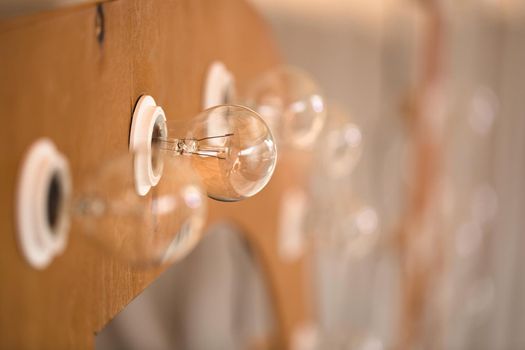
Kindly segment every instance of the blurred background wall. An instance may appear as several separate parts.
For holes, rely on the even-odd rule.
[[[441,67],[439,88],[440,102],[433,110],[444,156],[440,189],[433,200],[440,203],[431,214],[439,224],[445,252],[443,276],[437,277],[427,295],[427,304],[435,303],[443,329],[443,341],[437,341],[440,332],[421,329],[419,344],[424,348],[437,343],[449,349],[513,349],[525,346],[525,341],[520,331],[524,304],[522,298],[523,279],[515,269],[519,269],[523,244],[522,212],[524,196],[523,176],[524,168],[524,121],[522,96],[525,71],[521,62],[524,52],[524,3],[517,1],[438,1],[442,27]],[[380,226],[378,230],[383,242],[395,231],[405,198],[411,151],[405,124],[406,112],[404,105],[422,77],[427,14],[422,1],[253,1],[270,22],[287,62],[303,67],[315,75],[326,93],[351,116],[362,129],[364,140],[363,155],[359,164],[345,183],[323,182],[322,175],[313,180],[313,192],[331,199],[325,206],[326,215],[333,215],[333,203],[348,203],[348,199],[337,198],[343,186],[350,186],[352,194],[377,210]],[[370,342],[389,349],[395,344],[400,310],[398,293],[404,293],[395,264],[404,258],[388,245],[382,244],[352,260],[340,252],[340,244],[318,246],[313,269],[316,275],[317,302],[322,332],[335,332],[346,338],[350,333],[371,335],[375,340]],[[330,226],[325,224],[318,233],[323,241]],[[331,195],[326,195],[330,186],[335,187]],[[338,221],[337,217],[330,217],[327,222]]]

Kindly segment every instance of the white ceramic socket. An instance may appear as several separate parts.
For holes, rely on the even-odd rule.
[[[225,104],[226,98],[234,92],[235,81],[233,75],[221,61],[215,61],[210,64],[208,69],[204,86],[203,103],[203,109]]]
[[[63,252],[66,245],[69,231],[70,219],[67,208],[71,194],[71,179],[68,161],[56,148],[50,139],[42,138],[33,143],[28,151],[21,168],[16,195],[16,214],[18,241],[21,250],[28,263],[36,269],[43,269],[49,265],[55,256]],[[50,189],[53,178],[58,186],[60,196],[58,204],[55,223],[51,225],[48,218]]]
[[[138,101],[134,111],[133,116],[130,137],[130,150],[136,152],[134,164],[135,180],[135,185],[137,193],[142,196],[147,194],[152,187],[158,184],[162,174],[162,164],[160,159],[156,170],[153,166],[153,157],[152,146],[154,130],[157,127],[160,134],[163,138],[167,136],[166,118],[163,109],[157,105],[153,97],[146,95],[142,95]]]

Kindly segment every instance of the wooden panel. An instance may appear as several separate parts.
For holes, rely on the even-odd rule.
[[[83,4],[93,4],[111,0],[104,0],[100,1],[92,0],[0,0],[0,18],[4,18],[18,16],[24,14],[34,13],[39,11],[63,8]]]
[[[96,6],[88,5],[35,15],[3,20],[0,24],[0,157],[0,348],[89,348],[93,346],[93,334],[99,330],[157,276],[162,270],[133,270],[101,252],[73,226],[66,252],[44,271],[35,271],[25,263],[16,247],[13,202],[17,173],[25,149],[39,136],[49,136],[69,158],[75,183],[85,181],[84,174],[127,149],[129,129],[134,103],[141,94],[150,93],[166,111],[168,119],[190,118],[200,110],[202,85],[207,66],[214,59],[223,60],[235,74],[241,86],[265,69],[279,62],[279,57],[266,27],[254,11],[241,0],[208,1],[202,0],[160,1],[120,0],[104,4],[105,22],[105,39],[99,44],[96,35]],[[304,307],[302,261],[291,264],[282,263],[277,256],[277,217],[280,195],[287,184],[301,182],[300,176],[292,176],[283,161],[279,166],[270,186],[255,198],[239,203],[219,203],[210,201],[210,222],[229,218],[244,228],[259,254],[268,277],[277,312],[282,341],[287,341],[294,327],[309,316]]]

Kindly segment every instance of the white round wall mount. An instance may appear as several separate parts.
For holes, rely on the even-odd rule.
[[[233,75],[221,61],[215,61],[210,64],[208,69],[205,81],[203,97],[203,109],[205,109],[219,105],[227,104],[231,104],[235,94],[235,80]]]
[[[43,269],[49,265],[55,256],[63,252],[66,245],[69,232],[70,219],[68,208],[71,195],[71,177],[67,159],[57,150],[52,141],[46,138],[42,138],[33,143],[28,151],[21,168],[16,194],[16,215],[18,243],[23,254],[29,264],[36,269]]]
[[[166,119],[165,114],[162,108],[156,104],[155,100],[150,95],[142,95],[137,103],[134,110],[130,135],[130,150],[135,152],[134,168],[135,176],[135,185],[137,193],[143,196],[147,194],[151,188],[158,184],[162,175],[163,164],[161,158],[156,154],[152,148],[154,137],[167,137],[167,132]]]

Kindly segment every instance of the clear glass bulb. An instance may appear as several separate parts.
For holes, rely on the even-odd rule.
[[[263,74],[251,84],[247,88],[245,92],[236,102],[247,106],[258,112],[268,124],[279,143],[289,144],[301,150],[313,146],[324,125],[326,114],[324,99],[317,84],[306,72],[294,67],[282,66],[271,70]]]
[[[277,158],[276,146],[269,128],[257,113],[245,107],[233,105],[223,105],[210,108],[204,111],[196,117],[186,122],[166,122],[167,136],[157,135],[153,141],[160,149],[172,155],[182,155],[188,157],[193,168],[200,176],[209,196],[214,199],[222,201],[237,201],[254,195],[264,188],[269,181],[274,171]]]
[[[352,120],[349,115],[345,113],[337,106],[330,104],[328,110],[327,124],[321,138],[323,146],[318,153],[320,163],[328,175],[333,178],[341,178],[350,174],[358,163],[361,157],[363,146],[362,134],[360,129]]]
[[[89,177],[87,182],[72,201],[73,218],[79,229],[118,257],[135,265],[159,265],[178,259],[188,253],[199,240],[204,223],[206,208],[205,196],[201,189],[201,184],[185,159],[156,156],[157,161],[162,162],[163,176],[157,185],[145,196],[138,195],[135,188],[134,169],[134,160],[141,152],[120,157],[106,164],[95,174]]]

